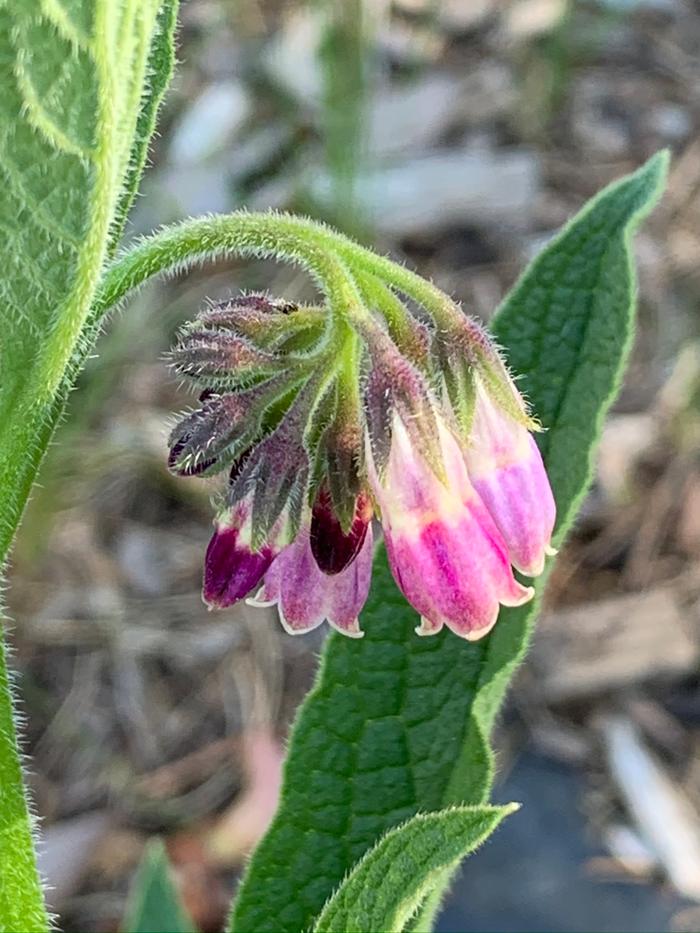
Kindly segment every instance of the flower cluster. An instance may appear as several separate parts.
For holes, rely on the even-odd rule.
[[[501,605],[516,606],[530,599],[534,590],[515,579],[513,568],[532,578],[543,572],[555,519],[554,499],[532,431],[536,426],[494,346],[477,322],[460,314],[438,327],[413,313],[392,293],[391,317],[371,305],[359,324],[332,321],[324,308],[293,305],[255,293],[207,307],[184,330],[172,355],[176,370],[200,386],[200,406],[183,417],[171,432],[169,468],[185,477],[227,472],[228,480],[218,502],[215,530],[206,553],[203,596],[209,607],[224,608],[248,596],[250,605],[277,605],[282,623],[289,633],[307,632],[325,621],[353,638],[363,635],[357,619],[369,592],[373,551],[373,517],[380,521],[395,582],[422,617],[417,634],[430,635],[446,626],[465,639],[478,639],[493,627]]]

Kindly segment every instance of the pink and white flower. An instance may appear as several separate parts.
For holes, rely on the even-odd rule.
[[[446,625],[457,634],[471,640],[483,637],[496,623],[500,605],[517,606],[529,600],[535,591],[515,581],[502,535],[470,480],[459,443],[440,418],[438,422],[440,445],[447,482],[442,482],[415,449],[400,418],[393,417],[391,447],[385,475],[380,479],[374,468],[368,443],[369,480],[379,505],[391,570],[401,591],[422,616],[418,633],[424,635],[436,633]]]
[[[504,539],[510,561],[518,570],[530,577],[537,577],[543,572],[546,556],[556,553],[550,546],[556,514],[556,507],[541,455],[533,437],[524,425],[517,422],[498,405],[477,381],[476,401],[470,442],[465,451],[465,460],[471,481]]]
[[[304,528],[292,543],[274,561],[265,575],[263,586],[253,600],[248,601],[250,605],[259,606],[277,605],[281,623],[289,634],[298,634],[313,630],[327,620],[329,625],[345,635],[356,638],[362,637],[358,616],[367,598],[370,585],[373,553],[371,525],[367,524],[360,548],[352,560],[339,572],[331,574],[325,573],[320,569],[314,556],[308,527]]]

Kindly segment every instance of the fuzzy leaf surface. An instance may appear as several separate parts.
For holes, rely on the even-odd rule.
[[[270,829],[252,857],[233,912],[232,929],[245,932],[310,930],[328,898],[358,861],[389,830],[420,812],[438,811],[452,805],[483,804],[489,797],[493,776],[493,754],[487,737],[512,673],[526,650],[537,605],[503,610],[493,633],[476,643],[463,642],[447,631],[423,640],[413,634],[418,617],[395,588],[382,551],[375,562],[373,588],[361,621],[366,637],[355,641],[333,634],[327,641],[317,682],[297,715],[285,770],[281,804]],[[561,542],[589,482],[591,459],[603,419],[618,389],[633,333],[635,281],[630,249],[632,231],[657,200],[664,181],[667,157],[660,153],[633,174],[606,188],[572,220],[525,272],[496,317],[493,328],[546,430],[540,437],[558,508],[557,544]]]
[[[4,555],[26,499],[26,472],[33,474],[44,447],[42,431],[55,420],[53,406],[84,347],[82,333],[107,253],[109,239],[116,233],[146,153],[136,131],[141,113],[152,110],[144,93],[149,73],[149,55],[157,44],[160,0],[8,0],[0,6],[0,80],[4,91],[0,103],[0,214],[4,233],[0,242],[1,279],[0,396],[0,555]]]
[[[155,81],[157,68],[149,68],[149,56],[155,49],[160,0],[4,0],[0,5],[0,171],[0,215],[2,219],[0,295],[0,568],[5,560],[39,464],[61,412],[79,361],[89,348],[82,332],[107,253],[109,237],[117,235],[119,207],[135,184],[143,161],[135,151],[137,121],[149,104],[143,93],[149,76]],[[49,924],[37,875],[31,828],[23,786],[4,648],[0,645],[0,879],[0,930],[46,930]]]
[[[451,867],[481,844],[494,830],[504,817],[516,808],[512,806],[457,807],[415,816],[405,823],[389,831],[358,863],[347,878],[326,904],[314,928],[314,933],[341,933],[378,930],[399,933],[404,930],[433,889],[445,869]]]

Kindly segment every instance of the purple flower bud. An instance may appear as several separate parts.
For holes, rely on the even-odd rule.
[[[200,396],[201,406],[183,417],[172,430],[169,439],[170,447],[169,468],[178,475],[189,476],[200,475],[214,466],[223,470],[233,457],[237,457],[250,446],[260,428],[261,422],[268,407],[288,389],[288,379],[282,374],[252,388],[236,393],[217,393],[206,390]]]
[[[372,516],[372,508],[367,496],[361,493],[355,500],[355,513],[350,529],[345,532],[334,510],[329,490],[324,486],[320,491],[313,506],[310,532],[311,550],[319,568],[326,574],[337,574],[344,570],[355,558],[363,545]]]
[[[168,457],[168,468],[171,472],[184,477],[188,477],[201,475],[206,472],[209,468],[216,464],[216,458],[212,458],[196,462],[190,461],[183,465],[181,462],[188,443],[191,439],[191,435],[184,434],[173,443],[170,449]]]
[[[417,632],[422,635],[433,634],[446,625],[457,634],[471,640],[483,637],[496,622],[500,605],[519,605],[530,599],[534,591],[519,584],[514,578],[503,540],[494,522],[470,481],[459,444],[443,422],[438,418],[439,441],[447,482],[441,482],[414,446],[401,419],[393,415],[391,447],[385,476],[381,481],[368,451],[369,480],[380,508],[390,566],[397,583],[406,597],[423,617]]]
[[[250,325],[252,334],[256,325],[262,324],[266,318],[277,315],[288,315],[294,312],[297,308],[295,304],[283,299],[272,298],[265,294],[257,293],[252,293],[237,296],[230,300],[218,302],[208,306],[201,311],[197,318],[198,322],[207,327],[211,327],[236,330],[247,335],[247,330]]]
[[[555,503],[539,450],[533,438],[524,425],[513,420],[490,396],[479,382],[470,443],[464,455],[470,477],[480,497],[488,509],[506,544],[510,560],[518,570],[534,578],[543,572],[546,555],[555,553],[551,547],[551,540],[556,514]]]
[[[371,526],[367,527],[363,543],[353,560],[340,572],[330,575],[320,570],[312,552],[309,528],[305,526],[294,541],[279,555],[266,573],[263,586],[254,599],[247,602],[252,605],[261,606],[277,604],[281,623],[289,634],[303,633],[316,628],[326,619],[331,626],[343,634],[357,638],[363,635],[358,623],[358,616],[367,598],[370,584],[373,552]]]
[[[179,373],[206,385],[215,380],[234,386],[244,384],[254,378],[279,371],[282,367],[281,361],[273,355],[254,346],[248,339],[231,332],[210,330],[199,330],[185,334],[171,354],[173,364]]]
[[[233,509],[225,513],[217,522],[215,532],[210,541],[206,553],[202,596],[205,603],[211,608],[219,609],[229,607],[246,596],[258,586],[265,573],[286,542],[277,528],[261,548],[254,550],[251,544],[251,501],[242,501]]]
[[[287,345],[287,341],[300,339],[303,344],[315,336],[320,336],[326,321],[324,308],[300,307],[290,302],[260,294],[248,294],[207,307],[198,315],[196,323],[187,328],[186,333],[205,330],[221,335],[234,333],[249,340],[254,345],[264,350],[277,349]]]

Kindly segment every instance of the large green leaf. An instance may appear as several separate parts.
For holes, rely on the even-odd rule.
[[[152,839],[147,845],[130,893],[125,919],[122,926],[124,933],[190,933],[195,929],[192,920],[188,917],[172,878],[170,865],[164,845],[160,839]]]
[[[453,804],[479,804],[489,799],[494,761],[487,737],[512,671],[526,649],[536,607],[503,610],[493,633],[477,643],[464,643],[447,631],[425,640],[415,637],[416,616],[394,587],[383,553],[376,560],[372,591],[362,621],[366,636],[358,641],[332,635],[328,640],[316,684],[301,708],[292,734],[280,807],[271,827],[252,858],[234,909],[233,928],[244,932],[309,930],[327,898],[361,857],[391,828],[420,811],[436,811]],[[590,460],[602,420],[618,388],[633,329],[635,284],[629,246],[632,231],[657,198],[664,180],[667,158],[662,153],[632,175],[607,188],[572,221],[525,273],[494,321],[494,329],[547,431],[540,438],[559,510],[557,541],[561,541],[590,479]]]
[[[81,335],[108,250],[109,237],[116,237],[144,161],[146,140],[164,84],[159,79],[165,36],[175,7],[170,1],[159,17],[160,0],[4,0],[0,4],[0,155],[2,235],[0,244],[0,567],[5,559],[37,469],[68,394],[77,363],[88,347]],[[30,824],[22,781],[4,649],[0,646],[0,901],[0,930],[47,930],[48,923],[36,870]],[[151,80],[153,91],[143,95]]]
[[[99,278],[128,172],[134,175],[132,152],[160,4],[157,0],[6,0],[0,7],[0,82],[4,90],[0,102],[0,210],[3,236],[0,240],[2,337],[0,341],[0,525],[6,530],[15,528],[24,503],[19,478],[37,448],[37,436],[64,381],[66,370],[79,348],[80,337]]]
[[[5,438],[5,451],[2,455],[11,465],[12,474],[0,479],[4,499],[0,512],[0,560],[6,555],[40,463],[60,416],[80,366],[91,349],[99,331],[100,322],[88,319],[67,367],[51,400],[45,405],[33,405],[30,394],[29,403],[33,410],[23,437],[30,445],[21,456],[12,453],[21,447],[21,438]],[[124,228],[128,212],[136,195],[148,152],[148,146],[158,111],[172,74],[174,58],[174,34],[177,18],[178,0],[162,0],[152,31],[148,60],[141,77],[144,81],[128,159],[123,167],[124,175],[109,232],[108,252],[113,254]],[[3,330],[0,339],[0,367],[5,349],[8,356],[12,354],[11,341],[4,337],[10,326],[10,311],[0,312]],[[60,166],[56,166],[56,176],[50,183],[57,190],[68,181],[61,178]],[[75,3],[76,15],[85,17],[80,3]],[[62,291],[58,289],[53,298],[58,299]],[[59,251],[65,248],[55,239]],[[26,419],[17,418],[16,422],[21,425]],[[146,46],[139,44],[139,55]],[[0,411],[2,411],[2,394],[0,390]],[[85,8],[94,5],[84,0]],[[36,349],[42,345],[36,340]]]
[[[387,833],[358,863],[347,878],[326,904],[314,928],[315,933],[347,933],[351,931],[385,931],[389,933],[401,933],[416,914],[444,871],[483,842],[493,831],[505,816],[517,809],[517,805],[501,806],[456,807],[427,814],[420,814]]]

